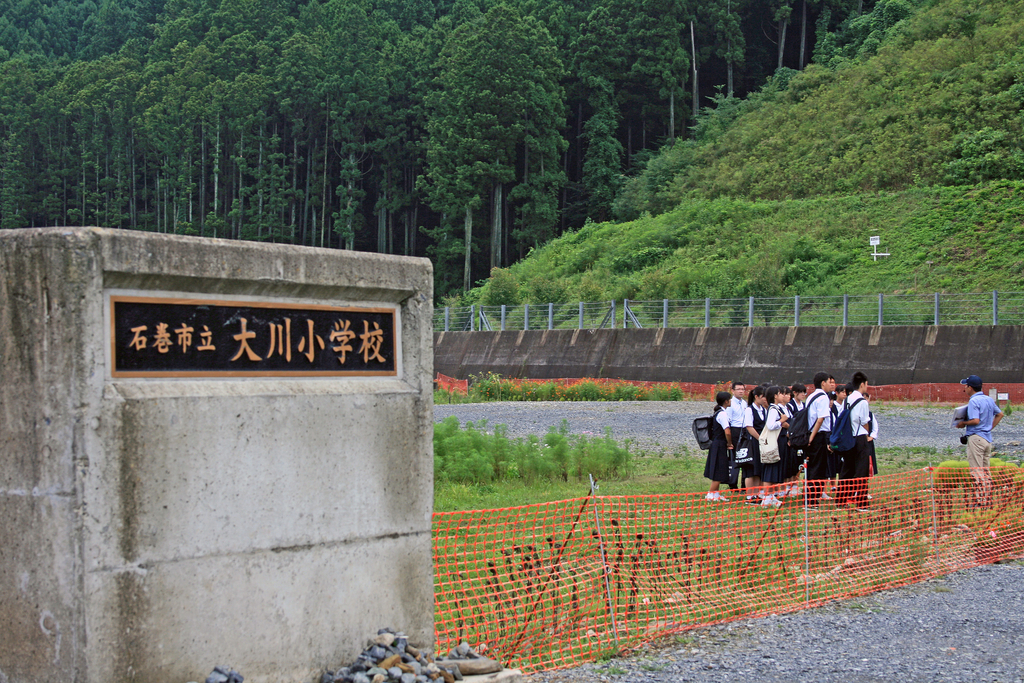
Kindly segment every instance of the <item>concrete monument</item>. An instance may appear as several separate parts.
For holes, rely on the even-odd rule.
[[[422,644],[433,640],[430,534],[432,504],[431,265],[423,259],[89,228],[0,231],[0,657],[0,683],[53,682],[109,683],[202,681],[215,664],[233,665],[250,683],[311,680],[322,670],[350,660],[379,626],[394,626]]]

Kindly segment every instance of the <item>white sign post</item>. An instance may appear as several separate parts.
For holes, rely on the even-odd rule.
[[[891,255],[888,253],[877,252],[877,248],[880,244],[880,236],[869,236],[869,245],[873,247],[873,253],[872,251],[873,260],[876,261],[878,257],[882,256],[882,257]]]

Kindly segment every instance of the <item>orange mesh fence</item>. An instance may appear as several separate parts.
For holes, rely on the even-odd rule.
[[[816,510],[808,507],[803,496],[788,497],[779,508],[745,505],[738,494],[729,502],[706,501],[704,494],[584,498],[510,509],[434,514],[436,644],[442,653],[465,639],[509,666],[532,671],[576,665],[663,634],[745,617],[785,612],[905,584],[1024,553],[1024,472],[1015,467],[993,468],[987,483],[980,472],[927,470],[867,479],[871,498],[868,511],[836,507],[831,499]]]
[[[440,388],[450,392],[453,391],[457,391],[463,393],[468,393],[468,380],[460,380],[446,376],[440,373],[437,373],[435,380],[436,385]]]

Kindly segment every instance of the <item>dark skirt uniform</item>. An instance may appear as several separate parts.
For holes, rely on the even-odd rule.
[[[779,432],[778,442],[779,454],[779,462],[770,464],[763,464],[762,480],[766,483],[779,484],[784,483],[786,478],[791,475],[787,474],[787,468],[791,457],[789,451],[787,429],[783,426]]]
[[[715,418],[711,422],[711,429],[712,441],[709,449],[703,476],[711,481],[724,482],[729,481],[730,459],[724,430]],[[718,413],[723,409],[716,407],[713,417],[717,418]]]

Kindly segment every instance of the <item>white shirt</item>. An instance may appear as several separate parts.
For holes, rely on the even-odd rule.
[[[768,431],[775,431],[782,429],[781,418],[783,414],[788,414],[784,405],[775,404],[769,407],[767,420],[764,428]]]
[[[726,409],[729,417],[729,427],[744,427],[744,413],[748,406],[745,400],[738,397],[734,397],[729,408]]]
[[[716,422],[722,427],[724,431],[728,432],[730,427],[728,414],[727,413],[727,409],[724,409],[716,412],[715,418]]]
[[[756,405],[752,405],[745,408],[744,419],[742,427],[753,427],[753,410],[757,410],[759,418],[765,419],[766,410]]]
[[[810,429],[813,430],[815,424],[819,418],[824,418],[818,432],[830,433],[832,426],[832,417],[829,405],[828,397],[822,389],[816,389],[808,398],[806,404],[808,407],[808,424]],[[824,399],[819,397],[824,396]]]
[[[854,436],[868,435],[868,431],[865,426],[870,420],[870,408],[866,399],[862,401],[857,405],[853,407],[853,403],[859,399],[864,399],[863,394],[855,390],[850,394],[846,400],[846,405],[851,406],[851,425]]]
[[[876,417],[869,410],[869,414],[871,422],[871,431],[869,435],[873,440],[877,440],[879,432],[878,422]]]

